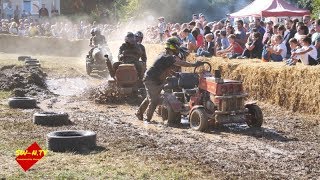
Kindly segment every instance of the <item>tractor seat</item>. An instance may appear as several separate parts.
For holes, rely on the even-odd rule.
[[[198,88],[194,88],[192,89],[184,89],[184,91],[186,95],[191,96],[197,93]]]
[[[176,77],[167,77],[166,80],[167,84],[166,82],[165,89],[169,89],[167,90],[172,89],[177,89],[178,87],[178,78]]]
[[[199,76],[198,74],[190,73],[183,73],[179,74],[179,79],[178,84],[180,88],[187,89],[192,89],[196,87],[197,85],[198,87],[199,81]]]

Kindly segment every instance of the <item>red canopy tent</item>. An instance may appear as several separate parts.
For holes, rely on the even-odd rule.
[[[246,17],[250,16],[261,17],[273,17],[294,16],[299,16],[310,15],[310,10],[300,9],[290,4],[284,0],[256,0],[244,8],[237,12],[230,14],[231,17]]]

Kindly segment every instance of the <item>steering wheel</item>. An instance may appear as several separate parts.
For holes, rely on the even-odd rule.
[[[204,72],[211,72],[212,68],[211,64],[207,62],[202,62],[205,63],[201,66],[195,67],[194,69],[194,73],[200,74]]]

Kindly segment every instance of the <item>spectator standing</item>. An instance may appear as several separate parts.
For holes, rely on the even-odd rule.
[[[24,9],[21,14],[21,18],[24,19],[28,18],[28,14]]]
[[[16,5],[16,9],[14,11],[14,18],[16,22],[18,22],[21,15],[21,10],[20,10],[18,5]]]
[[[294,37],[295,38],[299,41],[301,38],[304,38],[304,36],[308,35],[308,27],[304,25],[298,25],[297,30],[297,32]]]
[[[310,15],[307,15],[303,16],[303,21],[304,25],[308,27],[308,32],[309,32],[313,29],[313,25],[311,20],[311,16]]]
[[[199,21],[203,27],[204,26],[205,26],[206,19],[204,15],[201,13],[199,15]]]
[[[316,47],[318,56],[317,58],[319,58],[320,56],[320,19],[316,21],[315,26],[315,31],[316,31],[312,36],[312,44]]]
[[[237,42],[242,46],[244,46],[247,40],[246,31],[244,27],[244,24],[242,20],[238,20],[237,23],[237,30],[235,32],[236,38],[236,42]]]
[[[269,42],[271,38],[274,33],[273,32],[273,23],[274,22],[270,21],[266,23],[266,31],[262,39],[262,43],[265,45],[269,43],[267,42]]]
[[[198,15],[197,14],[193,14],[192,18],[192,22],[193,20],[194,22],[198,20]]]
[[[255,22],[254,20],[255,24],[255,27],[262,37],[264,36],[265,30],[261,25],[260,23],[260,19],[259,18],[255,18]]]
[[[278,34],[278,29],[280,25],[281,24],[275,24],[273,27],[273,34]]]
[[[158,27],[159,32],[160,42],[163,42],[164,41],[164,37],[163,36],[165,32],[166,28],[166,25],[164,17],[159,17],[158,20],[159,20]]]
[[[39,18],[42,18],[50,16],[49,15],[49,13],[46,7],[45,8],[45,4],[42,4],[42,8],[40,8],[39,13]]]
[[[278,28],[277,34],[282,35],[280,36],[284,37],[284,32],[285,34],[286,29],[284,25],[280,25]]]
[[[291,47],[289,41],[289,40],[293,38],[296,32],[293,28],[294,23],[293,22],[292,20],[286,20],[285,23],[286,31],[284,33],[284,43],[286,44],[288,56],[292,55],[291,54]]]

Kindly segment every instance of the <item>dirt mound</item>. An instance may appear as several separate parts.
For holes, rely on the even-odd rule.
[[[0,67],[0,90],[9,91],[13,91],[14,96],[25,96],[29,95],[33,96],[37,95],[41,93],[49,93],[45,80],[47,75],[39,68],[29,68],[18,66],[11,65],[9,66]]]
[[[140,105],[143,100],[144,100],[145,96],[145,92],[141,91],[127,95],[122,94],[120,90],[114,81],[110,81],[103,83],[98,86],[90,88],[86,92],[81,95],[91,100],[98,104],[127,104],[135,106]]]
[[[92,100],[96,103],[100,104],[115,103],[119,103],[123,102],[125,97],[121,95],[118,88],[115,83],[111,83],[107,82],[95,87],[93,87],[88,90],[85,94]]]

